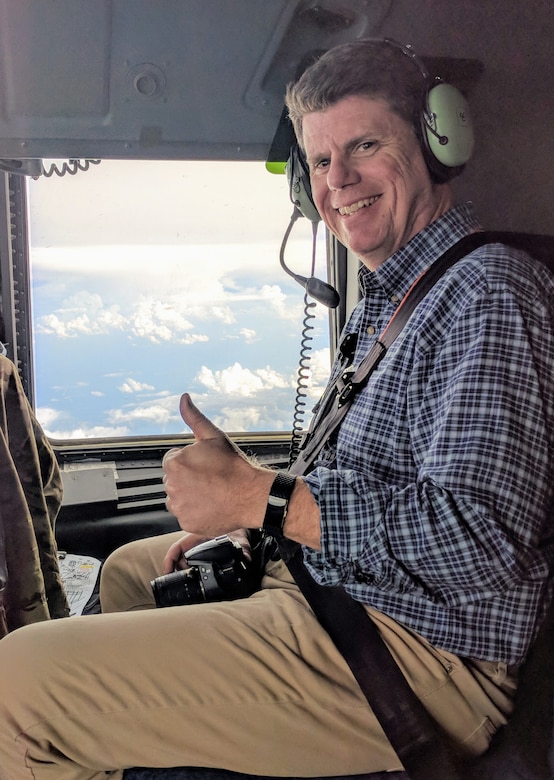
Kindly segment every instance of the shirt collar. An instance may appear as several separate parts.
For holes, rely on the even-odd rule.
[[[472,204],[468,202],[452,208],[417,234],[413,238],[378,267],[374,272],[363,265],[359,272],[359,282],[363,295],[367,296],[378,288],[383,290],[387,298],[401,300],[415,280],[440,256],[464,236],[482,228],[475,215]]]

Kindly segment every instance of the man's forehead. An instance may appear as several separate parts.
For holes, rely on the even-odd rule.
[[[324,110],[307,113],[303,118],[302,127],[303,145],[308,156],[321,151],[320,147],[337,144],[348,144],[354,141],[361,135],[368,133],[383,134],[399,131],[401,126],[407,124],[390,107],[384,99],[361,96],[352,96],[341,100]]]

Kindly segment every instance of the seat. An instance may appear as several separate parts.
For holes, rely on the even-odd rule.
[[[161,769],[135,768],[124,771],[124,780],[282,780],[284,779],[268,776],[255,776],[223,770],[204,768],[181,768]],[[380,772],[376,773],[348,776],[342,776],[334,778],[317,778],[313,780],[410,780],[406,772]],[[286,780],[306,780],[306,778],[286,778]]]

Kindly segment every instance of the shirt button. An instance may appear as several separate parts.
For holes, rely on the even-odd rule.
[[[373,325],[369,325],[367,328],[367,334],[370,335],[374,335],[376,331],[375,326]]]
[[[391,301],[394,305],[395,304],[399,302],[399,296],[395,294],[393,294],[390,298],[390,303]]]

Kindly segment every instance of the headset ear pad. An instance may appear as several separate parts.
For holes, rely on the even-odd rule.
[[[287,177],[289,182],[289,187],[291,200],[301,213],[305,217],[312,222],[319,222],[321,218],[313,201],[308,167],[304,157],[299,147],[296,143],[292,148],[286,166]]]
[[[439,81],[428,90],[422,118],[422,127],[424,150],[430,170],[439,180],[446,181],[460,172],[463,167],[471,157],[474,145],[473,125],[467,100],[455,86]]]

